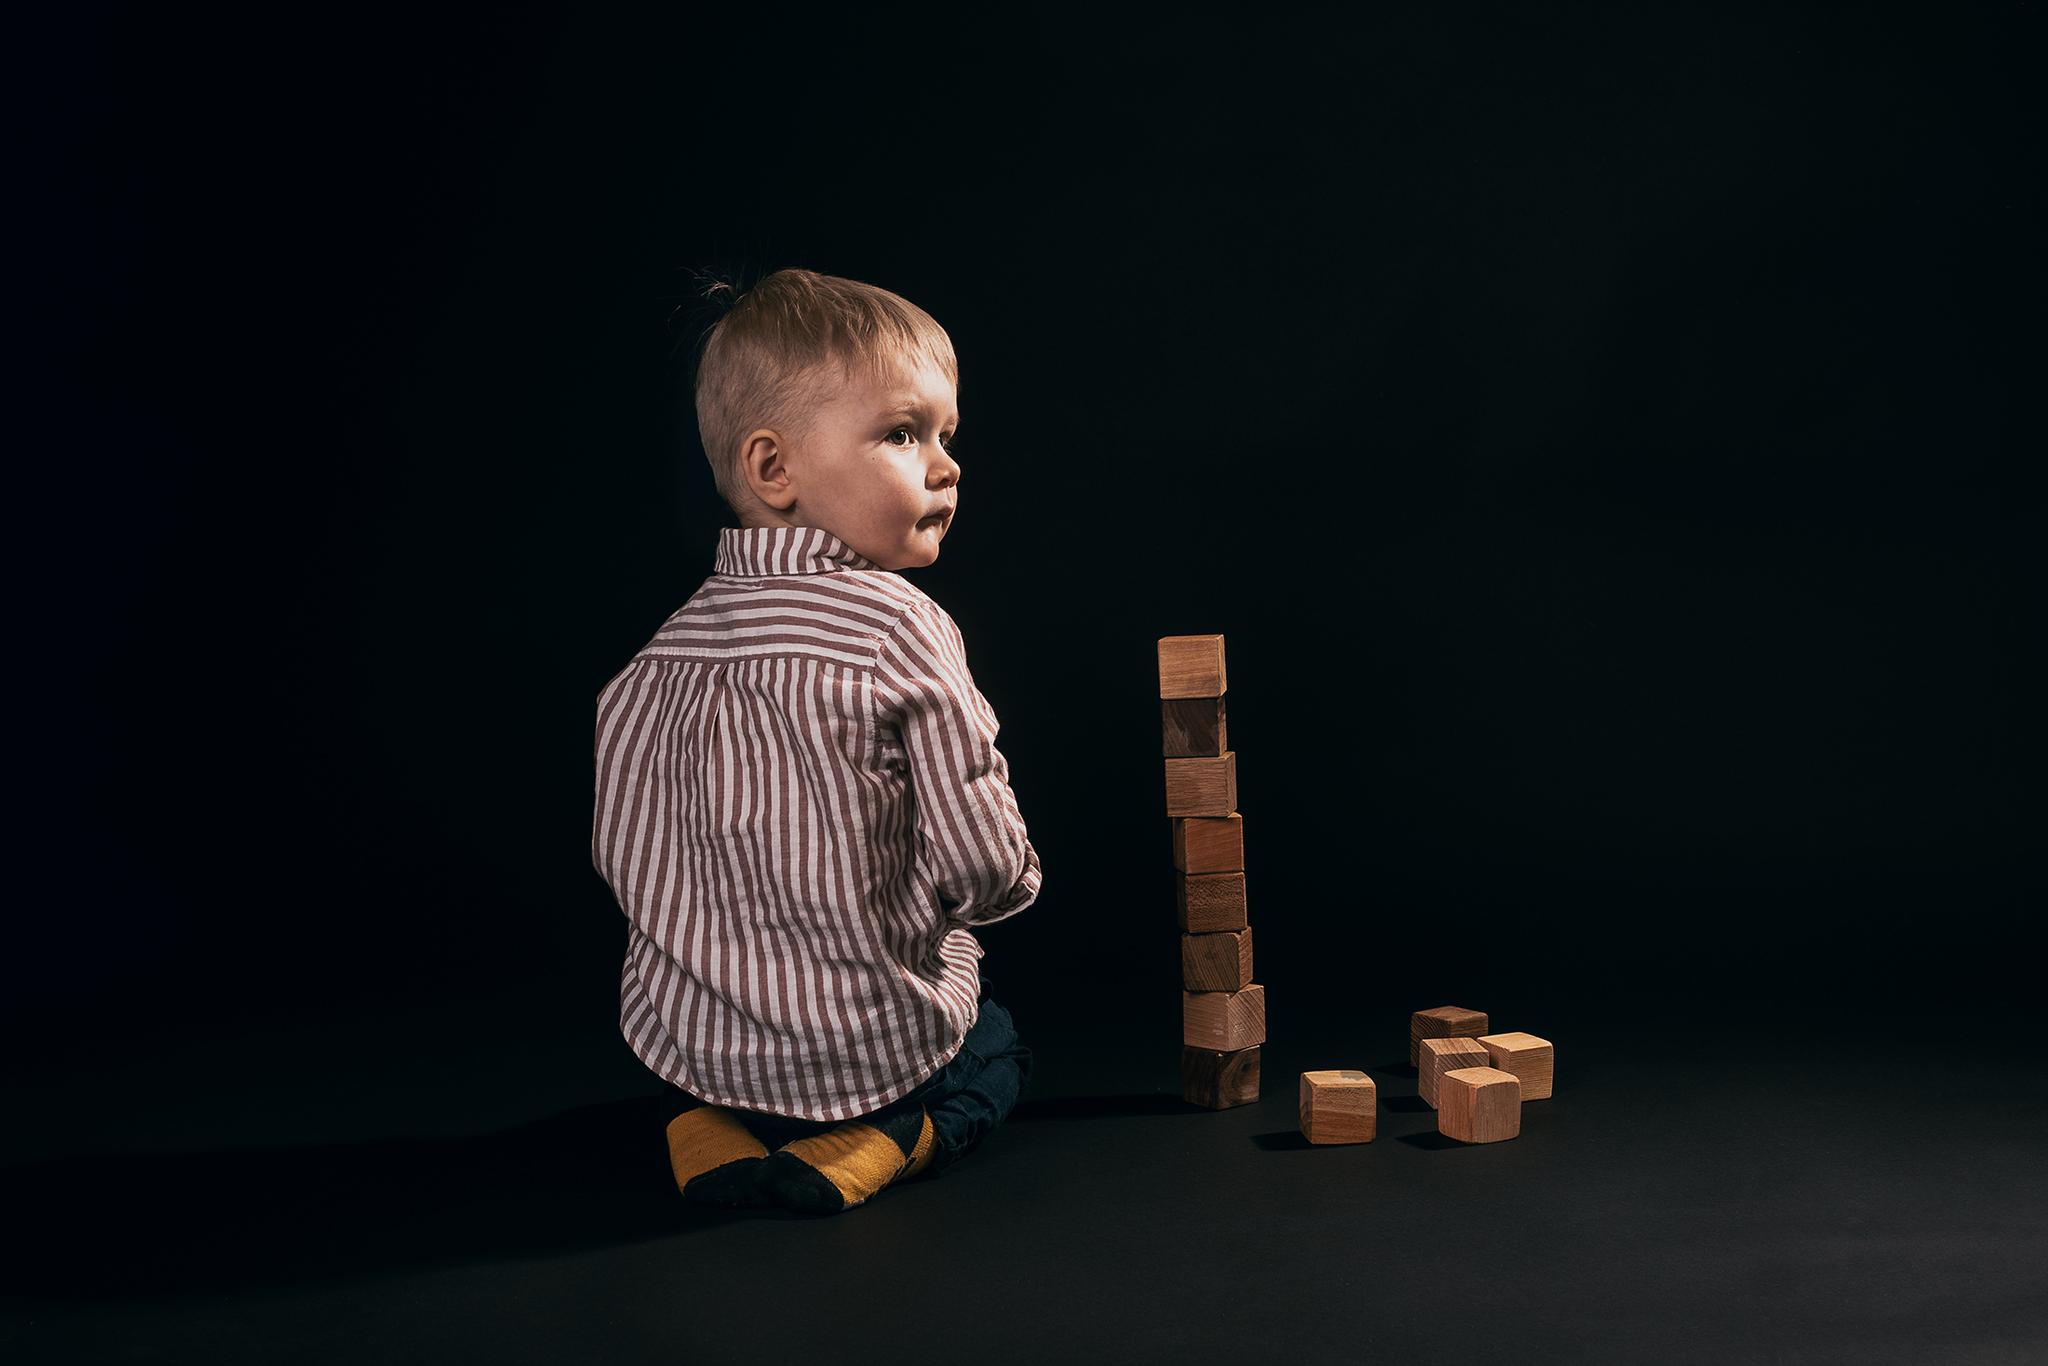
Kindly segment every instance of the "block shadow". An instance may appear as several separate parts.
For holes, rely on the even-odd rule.
[[[1473,1147],[1434,1130],[1398,1136],[1398,1141],[1427,1151],[1437,1151]]]

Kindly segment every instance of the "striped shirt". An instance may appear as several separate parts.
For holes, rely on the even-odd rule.
[[[996,745],[997,718],[972,681],[958,627],[939,605],[897,573],[881,568],[820,527],[722,528],[712,575],[597,696],[592,859],[630,923],[621,983],[621,1030],[635,1053],[651,1070],[702,1100],[785,1116],[834,1122],[868,1113],[903,1095],[953,1058],[978,1015],[980,945],[969,927],[1008,918],[1036,900],[1042,874]]]

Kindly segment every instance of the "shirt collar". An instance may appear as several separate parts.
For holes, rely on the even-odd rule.
[[[731,576],[759,576],[826,573],[850,569],[876,569],[881,568],[823,528],[811,526],[795,527],[762,527],[720,528],[713,572]]]

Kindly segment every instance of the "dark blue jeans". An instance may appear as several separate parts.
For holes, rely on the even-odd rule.
[[[906,1095],[858,1119],[876,1125],[904,1111],[923,1106],[932,1118],[937,1149],[927,1175],[934,1175],[975,1148],[1010,1113],[1027,1086],[1032,1060],[1031,1050],[1020,1043],[1011,1013],[989,997],[987,976],[983,976],[978,1018],[955,1057]],[[836,1122],[809,1121],[731,1107],[731,1112],[772,1150],[792,1140],[830,1130]],[[671,1087],[675,1113],[703,1103]]]

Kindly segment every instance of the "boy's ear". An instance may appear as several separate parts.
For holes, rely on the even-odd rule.
[[[777,433],[769,429],[759,429],[749,434],[742,443],[741,467],[748,489],[764,504],[779,511],[787,511],[796,501],[796,491],[785,460],[783,446]]]

